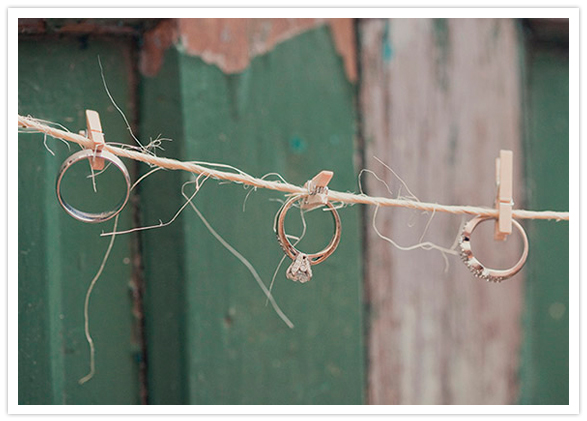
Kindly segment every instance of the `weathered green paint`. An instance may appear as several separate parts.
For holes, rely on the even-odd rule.
[[[90,326],[96,349],[96,376],[82,386],[77,381],[89,371],[89,348],[84,335],[83,307],[86,290],[98,269],[109,242],[109,238],[100,238],[99,233],[112,229],[112,221],[97,225],[82,223],[68,216],[58,204],[54,190],[56,173],[64,159],[79,148],[74,145],[69,152],[64,143],[48,138],[48,144],[55,153],[55,158],[44,148],[42,134],[20,134],[19,139],[19,364],[19,404],[139,404],[137,364],[131,334],[133,322],[132,301],[129,290],[131,271],[130,238],[121,236],[116,240],[109,260],[90,300]],[[104,66],[109,86],[123,109],[127,110],[130,99],[130,42],[65,39],[37,39],[22,40],[19,44],[19,113],[62,123],[71,129],[85,128],[85,108],[99,110],[107,141],[128,142],[128,131],[110,102],[102,86],[97,59],[99,54]],[[80,177],[68,180],[80,202],[89,203],[95,200],[90,180]],[[111,200],[121,192],[107,189],[111,182],[120,181],[113,170],[98,177],[98,193]],[[127,228],[131,223],[131,212],[128,208],[120,215],[119,228]]]
[[[186,383],[187,376],[185,360],[186,346],[184,321],[185,305],[184,301],[186,280],[185,273],[184,218],[180,217],[177,221],[168,227],[142,232],[141,238],[145,283],[144,307],[146,328],[146,344],[148,351],[148,368],[149,402],[153,404],[177,404],[188,403]],[[179,82],[180,73],[177,52],[169,52],[165,58],[165,65],[160,70],[156,78],[146,78],[141,81],[140,108],[141,133],[154,138],[161,135],[174,141],[163,143],[165,156],[181,159],[185,158],[184,147],[182,100]],[[185,173],[178,171],[159,171],[144,180],[139,186],[141,217],[141,225],[155,224],[160,220],[169,221],[181,206],[182,197],[179,189],[187,177]],[[143,167],[145,172],[151,168]]]
[[[283,265],[273,288],[276,300],[296,326],[290,330],[266,303],[263,293],[245,267],[213,238],[189,207],[170,227],[143,232],[147,288],[146,305],[151,403],[230,404],[362,404],[364,383],[361,302],[361,245],[359,208],[352,207],[340,210],[344,231],[338,251],[325,262],[314,267],[314,279],[304,286],[285,279]],[[289,181],[300,185],[324,168],[336,172],[330,187],[341,190],[357,189],[353,161],[356,112],[353,105],[353,87],[346,79],[341,58],[336,54],[328,28],[322,27],[290,39],[266,54],[255,58],[243,73],[230,75],[174,48],[166,53],[164,65],[157,77],[142,80],[141,125],[142,136],[172,136],[175,142],[165,145],[165,155],[187,160],[201,160],[230,164],[257,176],[277,170]],[[194,201],[213,227],[254,265],[267,285],[282,254],[272,230],[273,218],[279,204],[268,199],[283,199],[283,195],[263,190],[251,194],[244,213],[241,208],[247,191],[241,186],[208,180]],[[190,179],[186,173],[165,172],[145,180],[141,194],[144,225],[170,219],[181,205],[180,181]],[[329,215],[316,211],[307,215],[309,231],[301,248],[314,252],[326,243],[333,230]],[[299,229],[293,211],[287,227],[292,233]]]
[[[524,332],[520,381],[520,404],[569,404],[569,320],[568,315],[569,293],[569,225],[565,222],[528,221],[526,225],[530,243],[530,253],[527,264],[526,299],[526,310],[524,316]],[[569,82],[568,49],[537,49],[530,47],[527,57],[527,131],[524,160],[526,164],[527,191],[526,206],[530,209],[569,210]]]

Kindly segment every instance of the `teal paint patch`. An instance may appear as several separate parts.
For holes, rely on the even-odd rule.
[[[390,29],[391,24],[389,20],[386,20],[384,33],[382,37],[382,45],[381,49],[382,57],[384,61],[388,62],[392,60],[394,56],[394,50],[392,45]]]
[[[433,19],[433,33],[436,49],[436,74],[438,83],[441,88],[445,90],[448,89],[449,80],[447,67],[450,56],[450,32],[448,23],[446,19]]]
[[[382,54],[384,61],[390,61],[392,60],[394,55],[394,51],[388,39],[384,44],[382,50]]]
[[[289,142],[291,151],[296,154],[302,154],[306,152],[308,148],[308,144],[305,140],[298,136],[295,136],[291,138]]]

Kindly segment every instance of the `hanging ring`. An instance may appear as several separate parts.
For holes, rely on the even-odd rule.
[[[111,153],[104,150],[97,152],[90,149],[84,149],[68,157],[63,163],[59,171],[56,182],[56,190],[58,201],[67,213],[74,218],[84,222],[93,223],[99,223],[110,219],[119,213],[125,207],[130,195],[131,182],[129,173],[125,165],[118,157]],[[97,158],[104,159],[112,164],[122,172],[126,183],[126,194],[116,207],[112,210],[104,212],[96,213],[85,212],[75,208],[65,201],[61,192],[61,182],[66,171],[74,164],[85,159],[92,160]]]
[[[278,240],[285,253],[293,262],[286,272],[286,276],[290,279],[304,283],[310,280],[312,275],[311,266],[322,262],[330,256],[336,249],[340,241],[341,235],[341,224],[339,214],[329,201],[324,205],[328,207],[333,217],[335,226],[335,232],[330,242],[322,251],[312,254],[306,254],[296,249],[287,238],[284,225],[286,213],[295,202],[304,199],[304,195],[298,195],[292,197],[284,204],[276,220],[276,232]]]
[[[527,236],[524,229],[516,220],[512,220],[512,223],[520,233],[522,237],[524,245],[524,249],[521,258],[512,268],[503,270],[489,269],[482,265],[473,255],[470,241],[471,235],[478,224],[484,221],[496,218],[489,216],[477,216],[468,222],[465,226],[460,238],[461,258],[468,268],[478,277],[489,281],[498,283],[513,276],[519,272],[524,265],[528,255],[529,246]]]

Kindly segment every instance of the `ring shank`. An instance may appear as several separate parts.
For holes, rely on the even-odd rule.
[[[302,194],[289,199],[282,208],[279,214],[276,222],[277,226],[276,230],[278,239],[286,254],[294,261],[296,257],[301,252],[294,247],[288,239],[285,233],[285,228],[284,226],[286,213],[296,201],[303,199]],[[330,256],[335,250],[340,242],[341,232],[341,226],[340,217],[333,205],[329,201],[325,204],[329,209],[333,217],[335,225],[335,232],[328,245],[322,250],[316,253],[307,255],[310,262],[313,265],[320,263]]]
[[[93,223],[99,223],[110,219],[119,213],[124,207],[129,199],[131,183],[130,176],[126,167],[122,161],[117,156],[104,150],[97,154],[93,150],[85,149],[72,155],[65,160],[60,168],[56,182],[56,190],[58,201],[67,213],[74,218],[84,222]],[[61,184],[65,173],[71,166],[80,161],[87,159],[93,159],[98,156],[111,163],[121,171],[124,177],[127,187],[125,196],[120,201],[113,210],[96,213],[86,212],[75,208],[65,201],[62,195],[61,188]]]

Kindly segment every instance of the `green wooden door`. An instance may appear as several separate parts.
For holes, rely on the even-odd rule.
[[[358,207],[340,209],[344,233],[336,254],[315,268],[312,283],[301,285],[285,280],[286,261],[277,277],[273,291],[276,301],[296,326],[291,330],[277,315],[249,271],[212,236],[189,206],[171,226],[117,237],[105,270],[91,297],[90,328],[96,347],[96,375],[82,386],[77,382],[89,369],[89,348],[84,336],[83,307],[85,292],[98,268],[110,240],[98,234],[112,229],[112,221],[95,226],[72,220],[58,205],[54,190],[55,176],[63,160],[71,153],[60,141],[48,140],[55,157],[44,148],[41,134],[22,134],[19,138],[19,402],[23,404],[133,404],[147,401],[154,404],[360,404],[364,399],[360,217]],[[328,26],[321,26],[281,43],[270,52],[254,59],[244,71],[229,75],[172,45],[157,76],[143,77],[137,71],[138,52],[132,37],[48,37],[21,40],[19,54],[19,113],[62,123],[73,131],[85,127],[84,109],[99,111],[107,141],[133,143],[126,128],[102,86],[97,58],[101,58],[110,90],[127,116],[139,119],[139,135],[144,143],[160,135],[174,139],[157,154],[184,160],[203,160],[234,165],[256,176],[276,171],[292,182],[300,185],[324,168],[336,172],[330,187],[350,191],[356,187],[354,162],[356,122],[354,87],[347,79]],[[214,229],[247,258],[268,286],[282,253],[271,228],[282,194],[255,191],[242,209],[247,190],[238,185],[225,185],[209,179],[195,201]],[[191,175],[163,170],[143,181],[134,200],[140,210],[134,215],[130,206],[121,214],[118,230],[170,220],[182,203],[181,186]],[[317,211],[307,214],[308,233],[299,248],[310,251],[321,248],[333,233],[330,215]],[[80,176],[71,186],[81,204],[94,199],[90,180]],[[288,231],[298,233],[302,226],[293,211],[287,222]],[[98,192],[106,192],[117,180],[99,177]],[[147,354],[146,378],[141,378],[141,356]],[[142,281],[146,284],[144,303],[140,299]],[[141,320],[144,305],[144,332]]]

